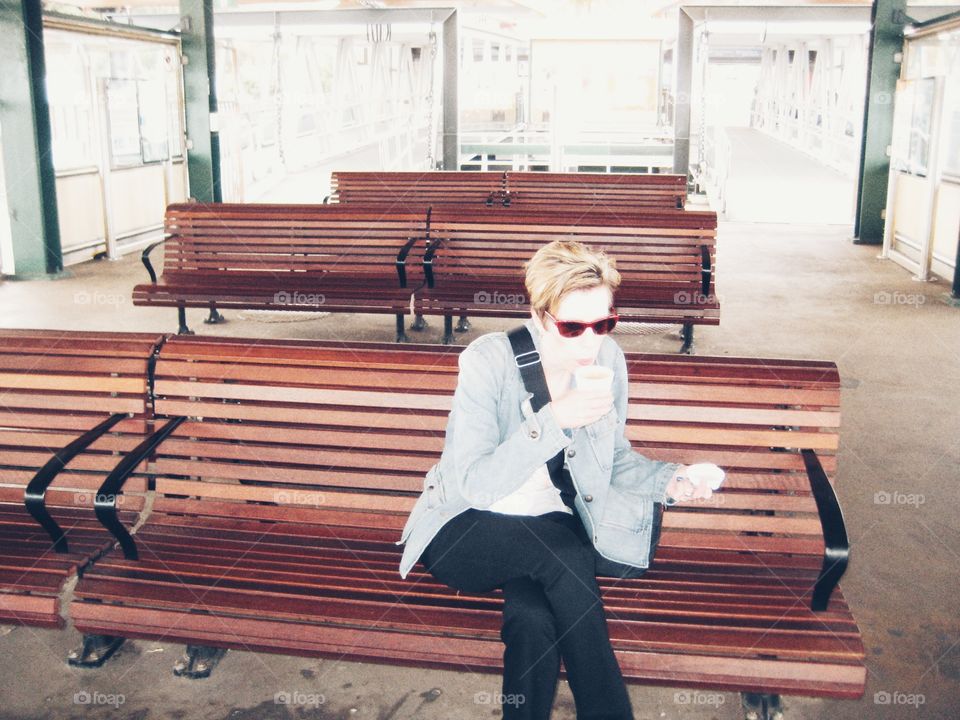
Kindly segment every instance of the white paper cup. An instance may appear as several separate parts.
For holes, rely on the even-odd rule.
[[[612,384],[613,374],[612,369],[602,366],[592,365],[577,368],[575,372],[575,382],[578,389],[594,391],[601,390],[609,390]]]
[[[699,463],[688,466],[686,474],[689,479],[698,487],[704,485],[710,487],[713,491],[718,490],[725,478],[725,473],[721,468],[714,464],[710,463]]]

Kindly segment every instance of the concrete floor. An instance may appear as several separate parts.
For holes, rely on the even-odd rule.
[[[858,702],[785,697],[788,719],[956,718],[960,707],[960,520],[956,511],[960,461],[960,310],[942,303],[947,283],[916,283],[898,265],[877,259],[877,248],[851,245],[848,227],[722,223],[720,231],[718,292],[723,306],[721,327],[697,329],[697,354],[826,359],[838,362],[844,387],[838,488],[853,548],[852,563],[841,585],[865,636],[869,677],[866,695]],[[498,677],[231,651],[208,681],[185,681],[172,676],[171,667],[181,648],[163,643],[132,641],[102,669],[88,672],[69,668],[63,659],[80,638],[71,628],[61,632],[5,627],[0,628],[0,717],[27,720],[73,718],[200,719],[347,718],[465,720],[498,716],[499,708],[487,700],[499,687]],[[172,331],[176,312],[131,307],[131,285],[146,279],[141,265],[132,257],[77,266],[60,281],[0,282],[0,327]],[[393,340],[392,318],[361,316],[304,317],[228,312],[226,325],[204,327],[200,310],[190,312],[190,323],[198,332],[232,336]],[[676,688],[631,687],[637,719],[684,718],[727,720],[741,717],[737,694],[689,694]],[[617,338],[627,350],[674,352],[679,344],[675,335],[621,334]],[[575,718],[570,691],[561,684],[554,720]],[[463,342],[512,323],[486,319],[459,340]],[[422,338],[436,343],[442,331],[436,320]],[[277,693],[286,693],[296,704],[276,703]],[[876,493],[903,493],[887,504]]]
[[[742,127],[723,128],[730,142],[729,174],[725,183],[726,205],[726,219],[739,222],[843,224],[854,222],[856,179],[831,168],[809,155],[757,129]],[[771,187],[771,177],[776,179],[775,185]]]

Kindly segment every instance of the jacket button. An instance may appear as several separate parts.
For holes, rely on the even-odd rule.
[[[567,451],[567,457],[571,458],[575,457],[576,453],[576,451],[572,448]]]
[[[532,439],[537,439],[539,436],[539,431],[535,430],[530,430],[529,433],[529,437]]]
[[[584,501],[590,503],[588,502],[592,502],[593,498],[593,496],[588,494],[583,497]]]

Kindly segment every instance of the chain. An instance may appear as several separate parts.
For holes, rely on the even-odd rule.
[[[282,72],[281,66],[282,58],[282,37],[279,25],[279,20],[276,22],[273,37],[273,54],[275,94],[275,116],[277,135],[277,146],[280,163],[285,165],[284,129],[283,124],[283,106],[284,100]]]
[[[434,91],[436,58],[438,53],[437,36],[435,32],[431,29],[429,34],[430,52],[430,77],[427,97],[428,113],[427,143],[426,160],[428,169],[431,170],[435,169],[434,145],[435,144],[434,131],[434,121],[435,95]]]

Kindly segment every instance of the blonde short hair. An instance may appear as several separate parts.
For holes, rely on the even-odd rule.
[[[619,286],[621,277],[615,266],[615,260],[601,251],[596,251],[576,241],[568,240],[556,240],[540,248],[525,265],[525,283],[531,307],[538,316],[543,317],[544,312],[554,313],[564,297],[571,292],[592,289],[599,286],[607,286],[613,294]]]

